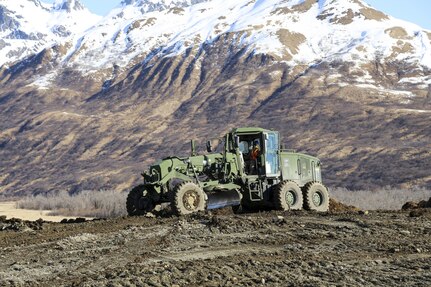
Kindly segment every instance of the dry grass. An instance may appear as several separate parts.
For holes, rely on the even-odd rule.
[[[17,202],[17,208],[36,210],[51,210],[50,215],[85,217],[109,218],[127,215],[126,207],[126,201],[127,193],[120,193],[113,191],[84,191],[77,194],[71,195],[64,191],[53,194],[33,196],[22,199]],[[400,210],[402,206],[409,201],[415,201],[428,200],[431,196],[431,190],[417,188],[409,190],[405,189],[383,188],[375,191],[367,190],[349,190],[345,188],[332,188],[329,195],[336,200],[347,205],[352,205],[365,210]]]
[[[0,203],[3,202],[12,202],[20,200],[23,197],[15,196],[7,196],[3,194],[0,194]]]
[[[50,215],[74,216],[81,217],[88,217],[107,218],[127,215],[126,206],[127,193],[120,193],[113,191],[103,191],[83,191],[77,194],[70,195],[65,191],[61,191],[53,194],[32,196],[24,198],[17,202],[17,208],[37,210],[51,210]]]
[[[409,201],[413,201],[417,202],[423,200],[428,200],[431,196],[431,190],[417,188],[411,189],[403,189],[385,188],[374,191],[368,190],[358,190],[354,191],[343,188],[334,188],[330,190],[330,196],[338,201],[348,205],[352,205],[365,210],[400,210],[405,203]]]

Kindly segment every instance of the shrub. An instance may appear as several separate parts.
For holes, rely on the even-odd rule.
[[[123,216],[127,214],[126,207],[126,200],[127,194],[113,191],[90,191],[86,190],[76,194],[70,194],[65,191],[57,192],[45,195],[40,195],[27,197],[17,202],[17,207],[19,208],[37,210],[50,210],[50,215],[72,216],[83,217],[96,217],[103,218]]]
[[[417,188],[409,189],[398,189],[388,187],[374,191],[368,190],[358,190],[354,191],[343,188],[334,188],[330,189],[330,196],[338,201],[348,205],[352,205],[365,210],[400,210],[405,203],[409,201],[417,201],[426,200],[431,197],[431,190]]]

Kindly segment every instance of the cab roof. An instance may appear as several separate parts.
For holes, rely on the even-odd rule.
[[[231,130],[231,133],[235,134],[248,133],[254,133],[267,132],[271,132],[272,130],[265,129],[258,127],[241,127],[239,128],[235,128]]]

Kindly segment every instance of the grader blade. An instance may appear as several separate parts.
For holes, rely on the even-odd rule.
[[[208,210],[213,209],[225,207],[229,206],[240,205],[241,201],[241,194],[236,190],[223,190],[223,191],[207,193],[208,196],[207,207]]]

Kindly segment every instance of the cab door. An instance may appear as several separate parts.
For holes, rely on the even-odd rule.
[[[265,165],[265,173],[267,177],[280,177],[279,154],[279,136],[278,132],[269,132],[264,134],[265,151],[264,155]]]

